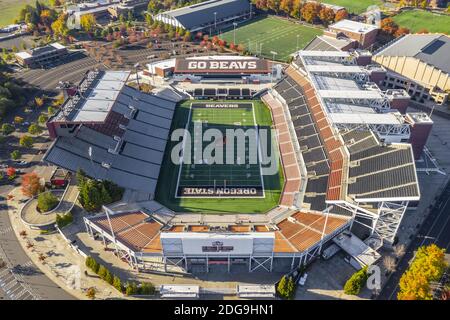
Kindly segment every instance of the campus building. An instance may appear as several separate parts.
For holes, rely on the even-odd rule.
[[[15,56],[19,64],[25,67],[34,68],[43,67],[51,63],[56,62],[64,57],[69,53],[66,47],[58,43],[53,43],[48,45],[15,53]]]
[[[154,19],[168,24],[188,30],[192,32],[212,29],[215,30],[219,27],[230,25],[234,22],[244,19],[251,18],[254,11],[251,4],[248,0],[209,0],[200,3],[157,14]]]
[[[444,104],[448,99],[450,88],[450,37],[442,34],[408,34],[391,42],[377,51],[372,58],[374,62],[382,66],[388,70],[384,84],[386,88],[401,88],[405,90],[411,95],[412,99],[422,103],[429,101],[433,101],[439,104]]]
[[[376,39],[379,29],[377,26],[345,19],[328,26],[328,30],[326,30],[323,35],[337,39],[342,38],[346,38],[357,41],[358,47],[364,49],[368,49],[375,43]]]

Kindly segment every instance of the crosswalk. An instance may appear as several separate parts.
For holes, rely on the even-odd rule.
[[[10,225],[9,227],[7,227],[0,229],[0,235],[4,235],[9,233],[13,231],[13,229]]]
[[[0,269],[0,290],[4,292],[5,297],[10,300],[36,300],[40,298],[33,293],[21,276],[15,273],[9,268]],[[31,261],[27,263],[28,267],[32,265]],[[21,266],[26,267],[25,264]]]

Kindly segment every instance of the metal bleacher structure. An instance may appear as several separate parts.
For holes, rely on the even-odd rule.
[[[51,136],[55,141],[44,156],[45,160],[58,166],[74,172],[81,168],[90,176],[99,179],[107,179],[129,189],[146,194],[149,200],[154,194],[175,107],[176,102],[150,94],[144,93],[126,85],[130,71],[90,71],[80,83],[72,97],[66,100],[57,114],[50,118],[47,124]]]
[[[282,105],[287,116],[293,142],[296,147],[296,156],[306,169],[306,186],[303,194],[294,205],[304,209],[352,216],[352,226],[355,222],[368,228],[372,237],[382,240],[384,244],[392,244],[409,201],[419,201],[420,195],[411,144],[394,142],[409,136],[409,128],[402,115],[389,105],[389,94],[405,94],[401,92],[382,92],[377,86],[370,82],[371,67],[358,66],[352,54],[347,52],[339,52],[299,51],[295,61],[285,71],[286,77],[275,85],[268,95]]]

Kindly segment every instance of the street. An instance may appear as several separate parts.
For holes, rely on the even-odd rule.
[[[440,197],[419,231],[409,246],[404,256],[397,266],[397,270],[392,275],[381,292],[378,298],[380,300],[395,300],[396,298],[399,287],[399,281],[402,275],[408,267],[410,262],[414,255],[418,247],[434,243],[439,247],[444,248],[448,251],[450,244],[450,182],[448,182]]]

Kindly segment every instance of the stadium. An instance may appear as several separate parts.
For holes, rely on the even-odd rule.
[[[161,92],[145,93],[129,86],[130,71],[92,71],[74,88],[59,112],[48,120],[47,126],[54,141],[44,157],[46,161],[74,172],[80,168],[93,178],[110,180],[127,189],[121,202],[104,208],[103,213],[84,217],[87,232],[93,237],[113,246],[118,256],[137,270],[150,270],[155,263],[163,265],[166,270],[175,267],[187,272],[288,271],[309,263],[322,254],[332,244],[339,246],[361,267],[374,263],[380,257],[376,251],[382,246],[391,246],[409,204],[421,200],[414,160],[420,155],[432,122],[424,113],[405,113],[409,97],[402,89],[382,90],[376,85],[384,80],[385,70],[370,64],[370,54],[362,51],[297,51],[292,63],[275,80],[276,68],[262,69],[261,74],[271,73],[271,80],[257,85],[243,81],[241,69],[216,72],[222,58],[195,60],[195,67],[188,74],[201,74],[201,78],[194,81],[178,77],[187,70],[175,61],[172,72],[161,74],[168,84]],[[220,90],[228,86],[239,87],[241,91],[252,86],[254,92],[241,97],[229,97]],[[234,152],[238,149],[228,132],[245,131],[244,153]],[[206,87],[211,88],[208,95],[195,96],[191,93]],[[204,156],[209,147],[215,162]],[[214,61],[205,64],[199,72],[199,61]],[[271,133],[264,140],[264,129]],[[185,90],[187,82],[194,91]],[[205,132],[213,132],[207,140]],[[155,67],[148,72],[157,73]],[[219,148],[226,150],[218,155]]]

